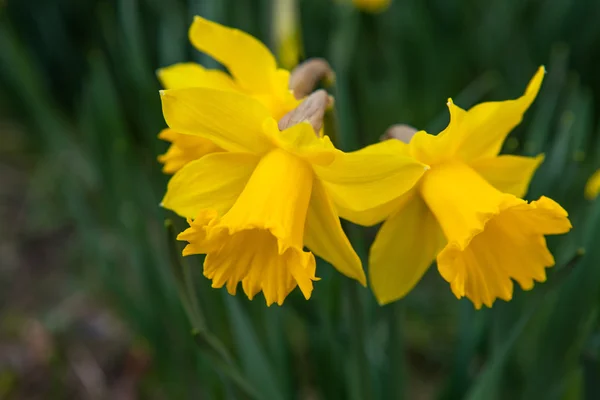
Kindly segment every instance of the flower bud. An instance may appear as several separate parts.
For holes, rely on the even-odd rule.
[[[389,127],[386,131],[381,137],[380,140],[394,139],[399,140],[403,142],[408,144],[414,135],[418,131],[413,127],[406,124],[397,124]]]
[[[327,108],[333,106],[334,100],[325,90],[321,89],[310,94],[299,106],[282,117],[278,124],[279,129],[282,131],[303,121],[308,121],[312,126],[316,134],[320,131],[323,125],[323,119]]]
[[[310,94],[321,81],[326,86],[331,86],[335,80],[335,74],[327,61],[320,58],[314,58],[303,62],[292,71],[289,84],[289,88],[293,91],[294,95],[298,100]]]

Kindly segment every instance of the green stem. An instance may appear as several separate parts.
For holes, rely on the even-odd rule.
[[[165,228],[167,232],[167,239],[171,269],[175,278],[175,281],[180,299],[188,317],[194,329],[205,329],[205,324],[203,316],[197,303],[197,299],[195,296],[195,289],[193,289],[193,283],[190,276],[189,266],[181,260],[180,251],[177,244],[175,229],[171,220],[167,219],[165,222]],[[192,287],[192,292],[189,291]]]
[[[406,372],[405,367],[403,338],[401,329],[402,325],[403,305],[401,300],[391,304],[386,307],[389,331],[389,337],[390,345],[389,350],[390,372],[390,389],[389,387],[390,398],[399,400],[405,397],[404,389],[405,383],[405,376]]]
[[[181,261],[183,269],[183,277],[187,293],[189,300],[191,311],[195,317],[195,328],[200,329],[206,329],[206,320],[199,304],[190,264],[182,259]]]
[[[248,397],[254,399],[260,399],[258,393],[245,378],[224,344],[214,335],[207,328],[204,316],[197,300],[197,296],[189,263],[183,261],[177,244],[175,232],[172,221],[168,219],[165,222],[169,249],[170,263],[182,304],[192,326],[192,335],[203,355],[209,359],[214,367],[230,378],[237,388]]]
[[[211,361],[211,364],[228,377],[229,377],[240,391],[250,398],[255,399],[261,399],[260,395],[246,379],[238,368],[228,350],[218,338],[206,331],[195,330],[192,334],[197,345]]]
[[[352,345],[356,358],[357,366],[356,371],[358,376],[354,377],[361,399],[367,400],[372,398],[371,374],[365,347],[366,339],[366,327],[363,308],[360,299],[360,293],[356,282],[348,280],[347,282],[348,288],[347,293],[349,300],[349,304],[348,317],[351,330],[351,339]]]

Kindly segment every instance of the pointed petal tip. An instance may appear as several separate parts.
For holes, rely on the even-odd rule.
[[[378,298],[380,297],[375,296],[375,298],[379,306],[384,306],[390,303],[391,303],[391,301],[382,299]]]
[[[366,277],[363,270],[363,272],[360,276],[356,278],[359,283],[364,287],[367,287],[367,282]]]
[[[533,158],[535,159],[537,164],[536,168],[540,165],[545,161],[545,153],[541,153],[537,155]]]
[[[380,296],[373,292],[375,298],[379,306],[385,306],[389,304],[393,303],[402,299],[405,296],[391,296],[393,297],[387,296]]]
[[[184,232],[180,232],[176,237],[176,240],[185,241],[185,239],[183,239]],[[185,247],[183,251],[185,252]],[[187,249],[187,246],[186,247]]]

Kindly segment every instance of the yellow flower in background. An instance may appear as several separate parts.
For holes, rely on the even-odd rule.
[[[388,8],[391,3],[391,0],[352,0],[355,7],[356,7],[366,12],[375,13],[381,12]]]
[[[585,197],[590,200],[595,199],[600,192],[600,168],[590,177],[586,185],[585,190]]]
[[[410,189],[425,171],[425,166],[409,157],[399,157],[389,150],[389,143],[381,143],[353,153],[344,153],[334,148],[327,136],[317,136],[309,123],[303,122],[281,131],[270,110],[261,101],[243,94],[206,88],[189,88],[162,91],[163,114],[170,128],[187,135],[193,135],[213,142],[225,151],[207,155],[184,166],[170,180],[162,205],[189,219],[191,227],[179,235],[179,239],[189,242],[183,254],[207,254],[203,272],[215,288],[225,286],[230,294],[235,294],[239,281],[250,300],[262,290],[268,304],[282,304],[287,295],[298,285],[306,299],[310,298],[316,276],[314,253],[330,263],[343,274],[365,285],[365,276],[360,262],[343,231],[332,201],[337,198],[348,198],[347,206],[356,209],[372,208],[389,201]],[[311,251],[303,251],[304,245]]]
[[[276,44],[277,53],[279,61],[282,67],[292,70],[299,62],[301,55],[301,40],[299,19],[298,6],[296,0],[279,0],[273,3],[273,23],[274,37]]]
[[[208,54],[227,68],[230,74],[217,70],[207,69],[196,63],[181,63],[158,70],[158,76],[165,89],[174,89],[194,87],[203,87],[246,94],[260,101],[270,112],[271,116],[278,119],[297,106],[301,101],[296,99],[289,87],[290,72],[279,68],[273,55],[266,46],[254,37],[236,29],[229,28],[196,16],[189,32],[190,41],[199,50]],[[163,173],[174,173],[187,163],[207,154],[222,150],[209,141],[196,136],[190,137],[167,128],[158,137],[172,143],[167,152],[159,157],[159,161],[164,164]]]
[[[482,103],[466,111],[456,106],[449,99],[450,123],[437,137],[422,131],[416,133],[408,145],[396,140],[397,154],[412,156],[431,167],[414,189],[383,206],[359,213],[340,207],[340,216],[362,224],[370,225],[387,218],[378,233],[370,252],[369,271],[372,288],[379,302],[385,304],[403,297],[414,287],[437,256],[438,269],[458,299],[466,295],[478,309],[484,304],[490,308],[497,298],[511,300],[513,291],[513,278],[526,290],[531,289],[535,281],[542,282],[546,279],[545,268],[554,265],[554,260],[546,245],[544,235],[566,233],[571,227],[566,211],[554,201],[545,197],[529,203],[519,198],[525,194],[533,173],[543,159],[542,155],[534,158],[498,154],[507,135],[522,119],[523,115],[537,95],[545,72],[542,66],[530,83],[524,95],[516,100]]]

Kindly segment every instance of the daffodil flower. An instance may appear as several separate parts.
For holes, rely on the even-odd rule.
[[[546,246],[545,235],[566,233],[571,227],[566,211],[551,199],[544,197],[530,203],[519,198],[525,194],[533,173],[543,160],[543,155],[534,158],[498,154],[507,135],[522,119],[523,115],[537,95],[545,72],[542,66],[530,83],[524,95],[516,100],[482,103],[466,111],[455,105],[449,99],[450,123],[437,137],[419,130],[407,144],[395,140],[398,154],[411,156],[431,167],[413,190],[380,207],[361,212],[340,208],[340,216],[365,225],[370,225],[387,218],[379,231],[370,251],[369,273],[372,288],[379,302],[385,304],[405,296],[417,283],[436,257],[439,272],[450,285],[456,297],[468,297],[478,309],[484,304],[490,308],[497,298],[511,300],[513,293],[513,278],[525,290],[532,289],[534,281],[543,282],[546,278],[545,268],[554,265],[554,259]]]
[[[586,185],[585,190],[585,197],[590,200],[595,199],[600,192],[600,168],[590,177]]]
[[[298,5],[296,0],[279,0],[273,3],[272,14],[273,35],[276,43],[275,46],[280,63],[285,68],[290,69],[296,66],[300,60],[302,54],[301,37],[299,19]]]
[[[316,278],[314,253],[330,263],[343,274],[365,285],[366,280],[360,261],[342,230],[333,202],[341,199],[346,207],[355,210],[365,210],[388,202],[408,191],[423,174],[427,166],[407,156],[401,157],[389,150],[391,143],[380,143],[352,153],[346,153],[336,150],[327,136],[316,135],[311,123],[301,122],[281,130],[270,109],[262,102],[241,93],[204,88],[188,88],[162,91],[163,113],[169,127],[178,132],[208,140],[225,150],[202,157],[187,164],[171,178],[162,205],[189,219],[190,228],[180,234],[179,239],[188,242],[183,255],[207,254],[204,264],[204,273],[215,288],[226,287],[230,294],[235,294],[239,281],[249,299],[262,290],[268,304],[282,304],[287,295],[298,285],[305,298],[310,298]]]
[[[189,31],[190,41],[197,49],[209,55],[226,67],[230,74],[219,70],[207,69],[196,63],[181,63],[158,70],[158,76],[165,89],[173,89],[195,87],[203,87],[246,94],[260,101],[269,111],[272,118],[279,119],[296,107],[300,102],[289,88],[290,72],[278,67],[274,56],[262,42],[247,33],[218,24],[197,16]],[[174,173],[187,163],[207,154],[223,150],[208,140],[197,136],[190,137],[167,127],[158,137],[172,143],[167,152],[159,157],[159,161],[164,164],[163,173]]]

